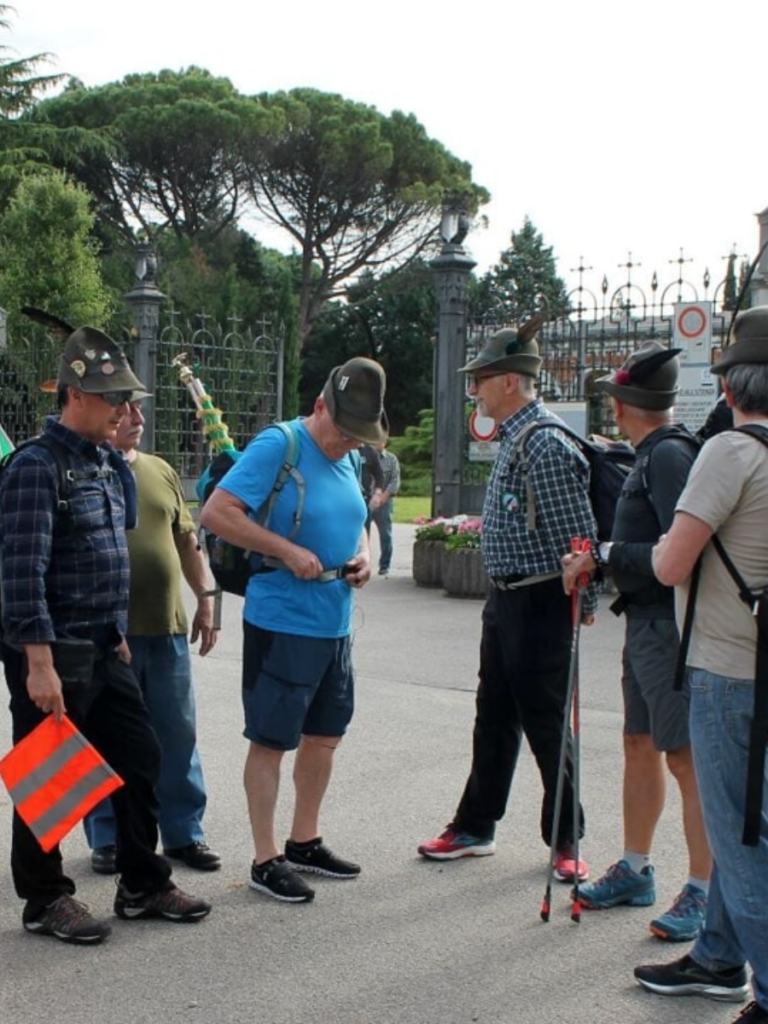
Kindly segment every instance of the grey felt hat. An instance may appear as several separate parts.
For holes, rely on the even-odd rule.
[[[621,368],[595,382],[596,387],[628,405],[647,410],[662,411],[670,408],[674,405],[679,389],[677,384],[680,361],[676,358],[681,348],[668,349],[656,340],[650,340],[643,343],[640,348],[630,355]]]
[[[331,371],[322,393],[322,397],[335,424],[341,432],[359,441],[374,444],[386,442],[389,432],[388,423],[383,404],[386,386],[386,379],[384,369],[376,361],[363,357],[355,357]]]
[[[723,374],[732,366],[743,364],[768,364],[768,305],[754,307],[739,313],[735,318],[729,336],[728,343],[719,361],[711,367],[711,373]]]
[[[57,374],[57,383],[75,388],[86,393],[97,394],[120,391],[132,392],[131,401],[150,396],[143,384],[132,371],[126,357],[117,342],[98,329],[86,326],[74,330],[67,338]]]
[[[545,318],[538,315],[518,328],[504,328],[495,332],[476,357],[460,368],[458,372],[472,374],[512,372],[537,378],[542,363],[535,335]]]

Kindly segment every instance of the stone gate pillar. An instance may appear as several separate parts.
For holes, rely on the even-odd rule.
[[[136,282],[133,289],[123,297],[130,308],[133,321],[132,336],[134,340],[133,365],[135,372],[152,396],[142,402],[142,411],[146,421],[140,449],[152,453],[155,449],[155,409],[157,348],[160,304],[165,297],[156,286],[157,262],[152,246],[146,243],[138,243],[137,248]]]
[[[463,511],[461,485],[465,432],[465,378],[456,371],[465,363],[467,328],[467,286],[469,274],[476,264],[465,252],[462,245],[468,229],[468,221],[462,209],[445,206],[440,229],[444,245],[440,255],[430,263],[435,275],[438,312],[438,332],[434,366],[434,401],[435,423],[433,454],[433,480],[432,515],[453,516]]]

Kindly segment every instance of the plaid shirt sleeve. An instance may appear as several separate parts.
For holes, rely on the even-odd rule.
[[[536,522],[544,546],[561,557],[570,552],[572,538],[594,540],[598,534],[588,495],[589,469],[586,461],[564,437],[552,429],[542,429],[532,435],[528,442],[530,479],[536,502]],[[596,587],[590,583],[584,598],[584,614],[592,614],[597,606]]]
[[[387,491],[391,497],[398,493],[400,486],[400,470],[399,461],[393,453],[386,451],[381,456],[384,481],[383,489]]]
[[[58,482],[56,470],[44,456],[25,452],[19,455],[7,472],[3,483],[0,510],[3,527],[2,613],[5,630],[29,643],[46,643],[55,639],[55,630],[48,610],[45,577],[50,563]]]

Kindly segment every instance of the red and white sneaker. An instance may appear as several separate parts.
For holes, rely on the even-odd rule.
[[[444,860],[457,859],[465,857],[487,856],[495,853],[495,842],[491,839],[485,839],[457,830],[452,824],[447,826],[443,833],[437,837],[418,845],[418,854],[430,859]]]
[[[578,870],[578,882],[585,882],[589,877],[589,869],[587,864],[584,860],[578,859],[578,868],[575,859],[575,852],[572,844],[566,843],[557,850],[554,871],[554,875],[559,881],[567,883],[574,883],[577,870]]]

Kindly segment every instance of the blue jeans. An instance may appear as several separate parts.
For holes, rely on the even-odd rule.
[[[129,636],[133,672],[138,680],[162,753],[160,774],[156,789],[160,807],[159,826],[163,847],[173,849],[204,838],[202,821],[206,805],[206,793],[196,739],[196,714],[188,643],[185,634],[164,636]],[[101,802],[84,820],[85,832],[90,848],[115,844],[115,824],[111,799]]]
[[[691,699],[690,712],[691,741],[705,825],[715,865],[710,887],[705,926],[690,953],[695,961],[710,970],[749,962],[752,968],[755,997],[762,1007],[768,1009],[768,811],[765,788],[758,846],[744,846],[741,841],[744,818],[747,757],[750,726],[753,715],[754,685],[752,681],[719,676],[701,669],[689,669]]]
[[[383,506],[371,513],[371,518],[376,525],[379,534],[380,546],[379,572],[390,571],[393,551],[393,530],[392,526],[393,506],[393,499],[389,499]]]

